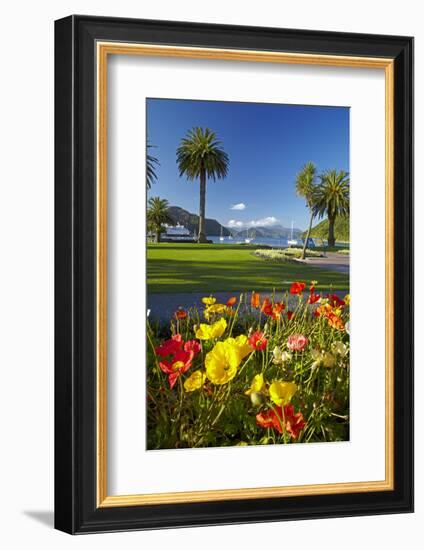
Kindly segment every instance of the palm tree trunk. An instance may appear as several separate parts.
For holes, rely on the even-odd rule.
[[[305,259],[307,246],[311,231],[314,215],[315,214],[311,213],[309,226],[304,243],[302,252],[300,260],[301,259]]]
[[[206,187],[206,174],[204,168],[202,168],[200,174],[200,193],[199,216],[199,226],[198,239],[198,243],[206,243],[207,241],[204,228],[205,226],[205,209]]]
[[[335,245],[335,238],[334,231],[335,217],[331,216],[333,217],[328,217],[329,224],[328,241],[328,246],[330,247],[334,247]]]
[[[161,235],[161,231],[159,230],[157,230],[156,233],[155,242],[158,243],[160,242]]]

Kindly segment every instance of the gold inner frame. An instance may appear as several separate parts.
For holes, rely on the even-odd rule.
[[[394,425],[393,410],[394,388],[394,221],[394,146],[393,131],[394,109],[394,60],[389,58],[356,57],[227,49],[183,47],[99,41],[97,47],[97,236],[97,423],[97,507],[111,507],[260,498],[349,493],[394,490]],[[109,496],[107,490],[107,63],[109,55],[130,55],[276,63],[360,68],[385,69],[385,231],[386,235],[385,252],[386,277],[385,284],[386,311],[385,316],[386,330],[385,357],[385,480],[375,481],[233,489]]]

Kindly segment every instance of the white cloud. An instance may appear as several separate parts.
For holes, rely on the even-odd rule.
[[[279,221],[276,217],[272,216],[267,217],[251,221],[247,224],[252,227],[259,226],[269,226],[276,225]]]
[[[242,221],[234,220],[229,220],[227,224],[228,227],[238,228],[242,228],[244,224]]]
[[[240,203],[235,204],[230,207],[231,210],[238,210],[240,211],[245,209],[246,207],[246,205],[242,202]]]
[[[275,225],[280,222],[275,216],[269,216],[264,218],[253,220],[246,222],[241,221],[232,219],[228,221],[227,226],[228,227],[236,228],[240,229],[246,227],[266,227]]]

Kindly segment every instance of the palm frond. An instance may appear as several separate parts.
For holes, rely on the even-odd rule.
[[[153,183],[157,180],[156,167],[160,165],[159,160],[155,157],[149,154],[148,150],[156,146],[151,144],[147,140],[146,165],[146,185],[147,189],[150,189]]]
[[[335,170],[326,170],[320,177],[320,183],[316,188],[313,195],[313,207],[315,215],[321,218],[326,215],[330,219],[334,219],[338,216],[349,216],[349,210],[350,184],[349,174],[343,170],[339,171]]]
[[[177,150],[177,161],[180,177],[185,175],[187,179],[191,181],[200,177],[203,170],[207,177],[214,180],[219,179],[223,179],[228,175],[229,157],[222,147],[222,142],[217,138],[216,134],[208,128],[195,127],[187,132],[187,134],[181,141],[181,143]]]

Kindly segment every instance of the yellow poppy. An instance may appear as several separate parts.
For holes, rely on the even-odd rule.
[[[228,307],[224,304],[214,304],[209,306],[205,309],[204,314],[205,318],[209,320],[211,314],[219,314],[227,312]]]
[[[208,379],[213,383],[219,385],[227,383],[235,377],[239,366],[242,360],[239,351],[238,346],[233,343],[228,341],[234,339],[229,339],[223,342],[218,342],[210,352],[206,356],[205,360],[206,374]]]
[[[203,296],[202,301],[205,305],[210,306],[216,303],[216,298],[211,296],[210,296],[208,297],[204,297]]]
[[[280,381],[276,380],[278,381],[273,381],[269,389],[270,396],[272,401],[279,406],[288,404],[297,391],[297,385],[292,382]]]
[[[235,338],[229,338],[225,341],[231,344],[232,344],[237,347],[240,355],[241,360],[242,359],[252,352],[253,350],[248,341],[248,337],[245,335],[240,335]]]
[[[205,381],[206,377],[204,373],[203,374],[200,370],[196,370],[198,371],[193,372],[190,376],[184,383],[184,387],[187,393],[188,392],[195,391],[195,390],[200,389],[203,385]]]
[[[250,387],[245,393],[246,395],[250,395],[254,393],[258,393],[260,392],[264,393],[266,390],[266,386],[263,375],[262,373],[254,376]]]
[[[202,340],[207,340],[211,339],[218,338],[223,334],[227,326],[227,322],[223,317],[216,322],[211,325],[205,324],[200,324],[200,327],[196,331],[196,338]]]
[[[346,305],[349,306],[350,304],[350,294],[348,294],[343,298],[345,299],[343,299]]]

